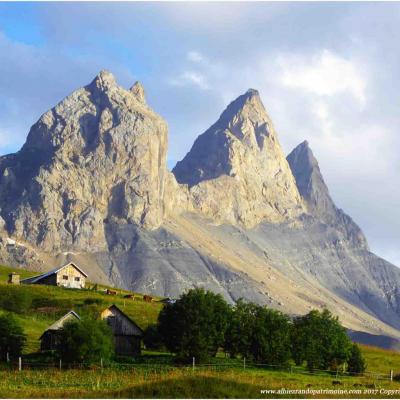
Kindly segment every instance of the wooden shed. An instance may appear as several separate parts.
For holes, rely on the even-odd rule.
[[[63,287],[80,289],[85,288],[87,274],[73,262],[70,263],[54,269],[46,273],[22,280],[21,283],[26,284],[40,284],[58,286],[63,286]]]
[[[114,336],[115,344],[115,352],[117,355],[132,356],[138,356],[141,352],[141,342],[143,335],[142,329],[130,318],[116,306],[114,304],[101,312],[101,319],[106,320],[108,324],[111,328]]]
[[[60,329],[64,326],[66,322],[77,320],[81,320],[78,314],[71,310],[66,314],[46,329],[46,331],[42,334],[40,338],[41,344],[41,351],[56,350],[59,343],[59,333]]]

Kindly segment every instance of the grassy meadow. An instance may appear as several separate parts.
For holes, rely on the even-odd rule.
[[[5,398],[280,398],[296,397],[335,398],[356,398],[381,397],[399,398],[400,384],[396,382],[382,381],[367,377],[337,379],[328,375],[308,375],[258,369],[242,370],[238,368],[221,369],[209,368],[185,368],[160,370],[144,367],[123,370],[115,369],[68,370],[64,371],[52,370],[0,371],[0,397]],[[288,389],[318,390],[319,389],[341,391],[331,394],[317,394],[313,396],[301,394],[294,395],[271,393],[283,388]],[[269,393],[261,392],[268,389]]]
[[[11,286],[6,283],[10,268],[0,266],[0,313],[12,309],[23,326],[28,338],[23,358],[23,368],[21,373],[16,366],[0,366],[0,398],[247,398],[308,397],[325,398],[352,397],[356,398],[369,397],[400,397],[400,383],[369,374],[362,377],[337,377],[333,374],[323,373],[311,375],[304,370],[280,371],[247,365],[245,370],[241,360],[232,361],[221,354],[211,362],[213,366],[180,367],[174,366],[170,354],[145,351],[142,357],[123,365],[114,363],[102,369],[98,367],[59,370],[57,366],[37,367],[29,366],[29,361],[39,349],[39,338],[45,329],[68,311],[72,309],[82,316],[96,315],[111,304],[115,304],[134,320],[144,329],[150,324],[155,323],[162,304],[157,301],[151,303],[143,302],[142,295],[136,294],[135,300],[124,299],[123,295],[130,292],[118,290],[118,295],[106,295],[103,287],[98,286],[96,291],[90,283],[87,290],[79,290],[48,286],[30,285]],[[362,346],[362,350],[367,363],[367,371],[388,376],[391,369],[400,374],[400,353]],[[264,390],[278,390],[283,388],[311,390],[324,389],[338,390],[344,393],[307,395],[303,394],[282,394],[260,392]],[[22,277],[32,276],[31,272],[20,270]],[[399,390],[399,392],[384,392],[387,390]]]

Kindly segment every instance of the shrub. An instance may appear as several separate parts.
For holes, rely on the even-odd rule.
[[[69,310],[73,308],[74,304],[72,300],[70,299],[60,299],[52,297],[40,297],[38,296],[32,299],[32,308],[36,309],[41,308],[53,308],[63,310]]]
[[[295,363],[300,366],[305,360],[309,369],[327,369],[333,366],[335,368],[347,361],[350,354],[351,342],[346,333],[345,328],[341,326],[337,317],[335,317],[326,309],[321,312],[314,310],[304,316],[299,317],[294,320],[292,332],[292,352]]]
[[[29,292],[26,287],[5,286],[0,287],[0,308],[10,312],[19,313],[25,313],[31,308],[32,304],[32,296]]]
[[[84,304],[87,305],[99,305],[103,303],[103,300],[98,298],[87,298],[84,300]]]
[[[22,327],[11,313],[0,315],[0,356],[2,360],[6,360],[7,353],[9,353],[10,358],[16,358],[21,355],[24,345],[26,341],[26,335],[25,335]]]
[[[366,369],[366,363],[364,358],[359,347],[356,343],[352,343],[354,344],[352,345],[347,363],[348,363],[348,372],[353,373],[363,373]]]
[[[109,360],[114,356],[114,341],[112,332],[109,326],[105,322],[100,320],[85,319],[83,320],[66,323],[64,327],[60,331],[60,338],[57,352],[60,358],[67,363],[82,362],[91,364],[100,361],[100,359]]]
[[[173,304],[169,304],[164,307],[159,316],[159,329],[163,342],[168,350],[176,354],[177,358],[183,360],[188,360],[195,356],[198,362],[206,360],[210,357],[215,356],[219,347],[223,345],[230,312],[230,308],[222,296],[202,289],[192,289]]]

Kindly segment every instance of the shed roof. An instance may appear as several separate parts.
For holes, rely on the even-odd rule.
[[[75,268],[86,277],[88,277],[88,275],[80,268],[74,263],[70,262],[62,266],[58,267],[57,267],[43,274],[42,274],[29,278],[24,279],[20,282],[25,283],[35,283],[45,278],[58,272],[64,268],[70,265],[71,265]]]
[[[67,321],[73,318],[80,320],[79,316],[75,311],[71,310],[62,317],[47,328],[43,333],[40,338],[41,339],[46,332],[51,331],[56,331],[61,329]]]

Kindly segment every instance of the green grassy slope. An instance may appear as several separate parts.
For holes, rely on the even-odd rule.
[[[367,370],[378,373],[382,373],[386,374],[393,370],[395,374],[400,374],[400,353],[396,351],[388,350],[368,346],[360,345],[367,364]]]
[[[8,311],[3,307],[4,299],[9,299],[18,318],[21,322],[28,337],[25,353],[36,352],[39,348],[39,338],[46,328],[71,309],[75,311],[81,316],[98,316],[101,311],[114,303],[120,308],[144,330],[149,324],[155,323],[163,304],[156,301],[151,303],[143,302],[142,295],[136,294],[135,300],[123,298],[124,294],[134,293],[119,289],[117,295],[105,295],[105,286],[98,285],[98,290],[93,290],[93,284],[89,284],[89,289],[82,290],[40,285],[28,285],[12,286],[7,284],[8,274],[16,269],[0,266],[0,314]],[[387,374],[393,369],[395,373],[400,373],[400,353],[367,346],[360,346],[366,359],[368,371]],[[35,275],[34,272],[18,269],[23,278]],[[19,303],[14,299],[28,299]]]
[[[151,303],[144,302],[141,295],[136,294],[135,300],[123,298],[123,295],[131,292],[119,290],[117,295],[108,295],[104,292],[105,287],[98,285],[98,290],[88,289],[82,290],[40,285],[7,285],[8,274],[14,270],[7,267],[0,266],[0,313],[14,311],[21,322],[28,337],[25,353],[36,352],[39,348],[39,338],[46,328],[70,310],[74,310],[81,316],[98,316],[100,312],[110,305],[115,304],[139,325],[143,329],[155,322],[163,304],[156,301]],[[35,275],[35,273],[19,269],[18,270],[23,278]]]

